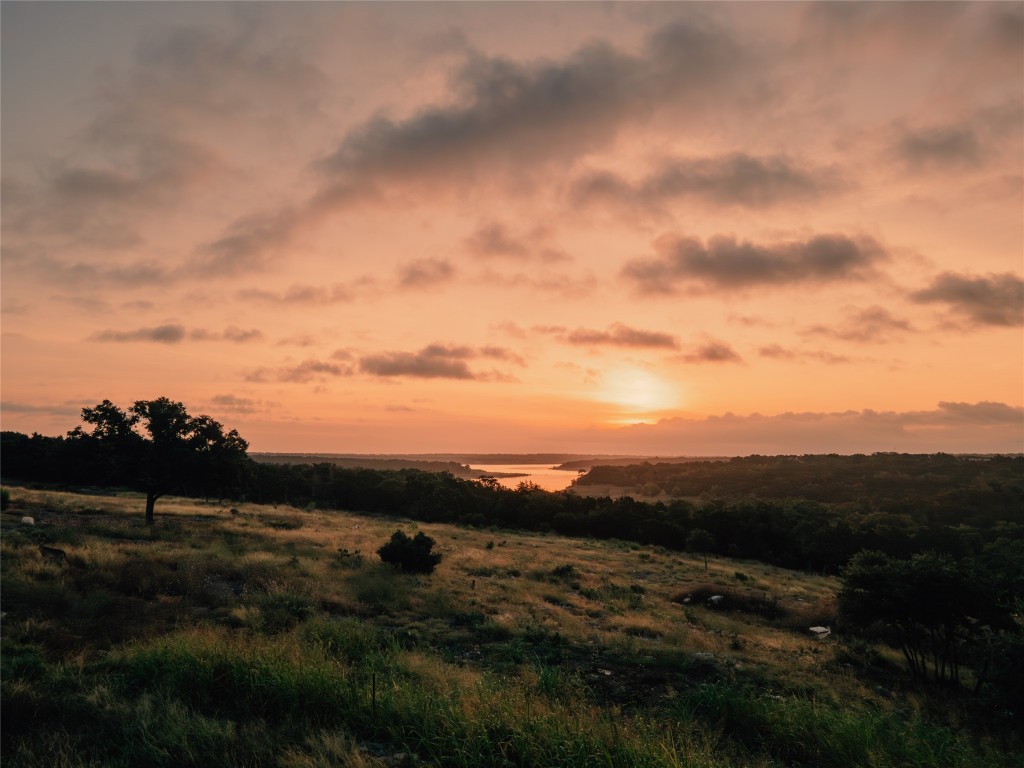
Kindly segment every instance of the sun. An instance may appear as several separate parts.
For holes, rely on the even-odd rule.
[[[604,374],[596,397],[599,401],[616,405],[625,412],[632,415],[648,414],[671,409],[678,405],[681,394],[678,387],[651,372],[638,368],[622,368],[609,371]]]

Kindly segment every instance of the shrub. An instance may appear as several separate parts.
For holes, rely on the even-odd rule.
[[[6,489],[0,489],[0,511],[5,511],[8,509],[10,501],[10,492]]]
[[[441,554],[432,552],[435,541],[421,532],[413,538],[408,537],[404,532],[397,530],[392,535],[391,540],[379,549],[378,554],[383,562],[389,563],[408,573],[420,573],[431,574],[442,558]]]

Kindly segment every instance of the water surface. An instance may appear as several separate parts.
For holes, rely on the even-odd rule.
[[[498,482],[503,486],[514,489],[523,481],[533,483],[548,491],[557,491],[564,490],[578,476],[576,471],[557,470],[546,464],[474,464],[471,468],[490,473],[514,473],[524,475],[519,477],[497,477]]]

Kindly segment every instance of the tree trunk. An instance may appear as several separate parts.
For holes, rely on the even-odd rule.
[[[145,517],[145,522],[148,527],[154,525],[154,513],[155,501],[161,496],[154,491],[150,490],[147,493]]]

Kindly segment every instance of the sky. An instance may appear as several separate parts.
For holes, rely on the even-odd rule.
[[[301,3],[21,3],[1,4],[2,238],[0,413],[3,429],[60,435],[77,426],[82,407],[166,396],[238,430],[255,451],[364,453],[541,452],[721,455],[895,451],[1024,452],[1024,3]]]

